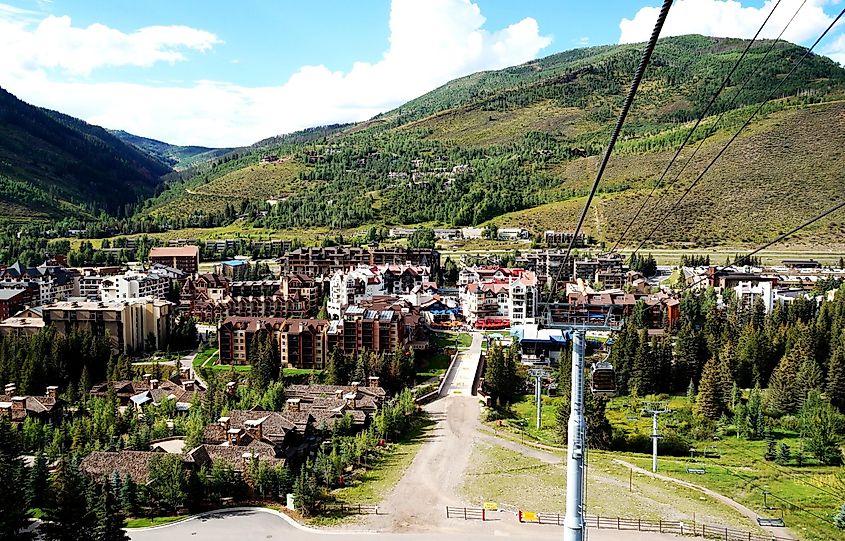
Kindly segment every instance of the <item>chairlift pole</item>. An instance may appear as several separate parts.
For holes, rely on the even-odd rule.
[[[536,427],[538,430],[541,428],[542,410],[542,377],[538,375],[539,376],[535,376],[535,389],[536,411]]]
[[[652,432],[651,436],[652,440],[652,472],[657,473],[657,460],[658,440],[662,438],[658,430],[658,415],[669,411],[667,406],[660,403],[655,403],[647,407],[645,411],[652,414]]]
[[[574,329],[572,332],[573,340],[570,417],[568,423],[566,512],[564,524],[564,541],[584,541],[585,531],[583,510],[584,496],[584,485],[583,481],[584,465],[584,388],[583,380],[584,374],[585,330]]]

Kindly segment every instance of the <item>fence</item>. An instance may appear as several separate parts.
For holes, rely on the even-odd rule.
[[[321,512],[334,513],[338,513],[346,515],[359,514],[379,514],[378,505],[352,504],[342,504],[325,504],[321,505],[320,510]]]
[[[610,529],[624,531],[652,532],[705,538],[723,541],[791,541],[791,538],[768,535],[733,529],[728,527],[714,526],[692,522],[640,519],[616,517],[586,516],[585,521],[587,527],[598,529]],[[529,513],[521,511],[516,511],[520,521],[548,525],[564,526],[565,515],[557,513]],[[487,516],[485,510],[480,508],[446,507],[447,518],[461,518],[465,520],[486,520]]]
[[[446,510],[447,518],[461,518],[465,520],[486,520],[486,511],[482,508],[451,507],[447,505]]]

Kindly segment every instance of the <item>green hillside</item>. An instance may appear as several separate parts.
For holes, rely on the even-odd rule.
[[[409,224],[428,222],[472,226],[492,220],[505,224],[524,224],[534,231],[568,227],[589,185],[639,58],[642,44],[577,49],[499,71],[478,73],[451,82],[396,109],[357,125],[325,127],[266,141],[205,169],[187,173],[141,211],[147,219],[173,221],[189,213],[197,217],[226,212],[232,198],[249,208],[269,210],[250,219],[253,225],[270,228],[330,227],[350,228],[372,223]],[[656,236],[661,245],[703,245],[760,242],[825,206],[842,191],[837,168],[845,142],[842,101],[845,97],[845,71],[824,56],[811,55],[784,85],[780,93]],[[611,241],[660,172],[700,111],[748,42],[744,40],[685,36],[660,40],[601,189],[601,200],[590,226],[599,237]],[[803,53],[805,48],[779,41],[766,59],[762,58],[773,42],[757,42],[714,107],[714,113],[727,112],[718,127],[711,115],[692,139],[696,142],[708,136],[703,150],[681,179],[680,187],[694,176]],[[836,234],[819,225],[819,242],[836,242]],[[278,153],[283,164],[259,164],[261,155]],[[279,196],[284,199],[270,209],[263,200]],[[738,87],[760,68],[741,94]]]
[[[164,142],[131,134],[122,130],[114,130],[110,132],[124,142],[134,146],[154,157],[178,171],[182,170],[224,155],[234,150],[230,148],[213,148],[198,146],[184,146],[174,145]]]
[[[168,166],[138,149],[125,144],[104,129],[63,114],[32,107],[0,88],[0,199],[1,221],[20,221],[66,217],[89,218],[103,211],[113,214],[125,213],[131,205],[154,194],[160,183],[160,178],[171,170]]]

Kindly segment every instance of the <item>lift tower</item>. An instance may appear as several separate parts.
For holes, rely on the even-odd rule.
[[[569,331],[572,339],[571,392],[570,413],[568,428],[566,512],[564,523],[564,541],[584,541],[586,532],[585,517],[586,465],[587,442],[584,403],[584,378],[586,331],[608,332],[620,329],[621,317],[613,314],[614,307],[609,305],[588,307],[583,305],[576,306],[565,303],[548,303],[543,307],[545,315],[544,327]],[[604,370],[612,370],[612,366],[607,362]]]

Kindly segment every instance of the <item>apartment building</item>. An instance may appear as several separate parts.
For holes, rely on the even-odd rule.
[[[80,301],[63,301],[45,305],[42,310],[42,317],[45,325],[51,325],[61,334],[66,334],[75,329],[89,331],[95,336],[108,336],[112,338],[114,351],[127,353],[166,348],[171,326],[173,303],[160,299],[140,298],[112,302]]]
[[[165,247],[155,247],[150,250],[149,257],[150,262],[160,264],[177,269],[183,272],[190,274],[196,273],[199,268],[199,250],[198,246],[192,245],[185,246]]]

